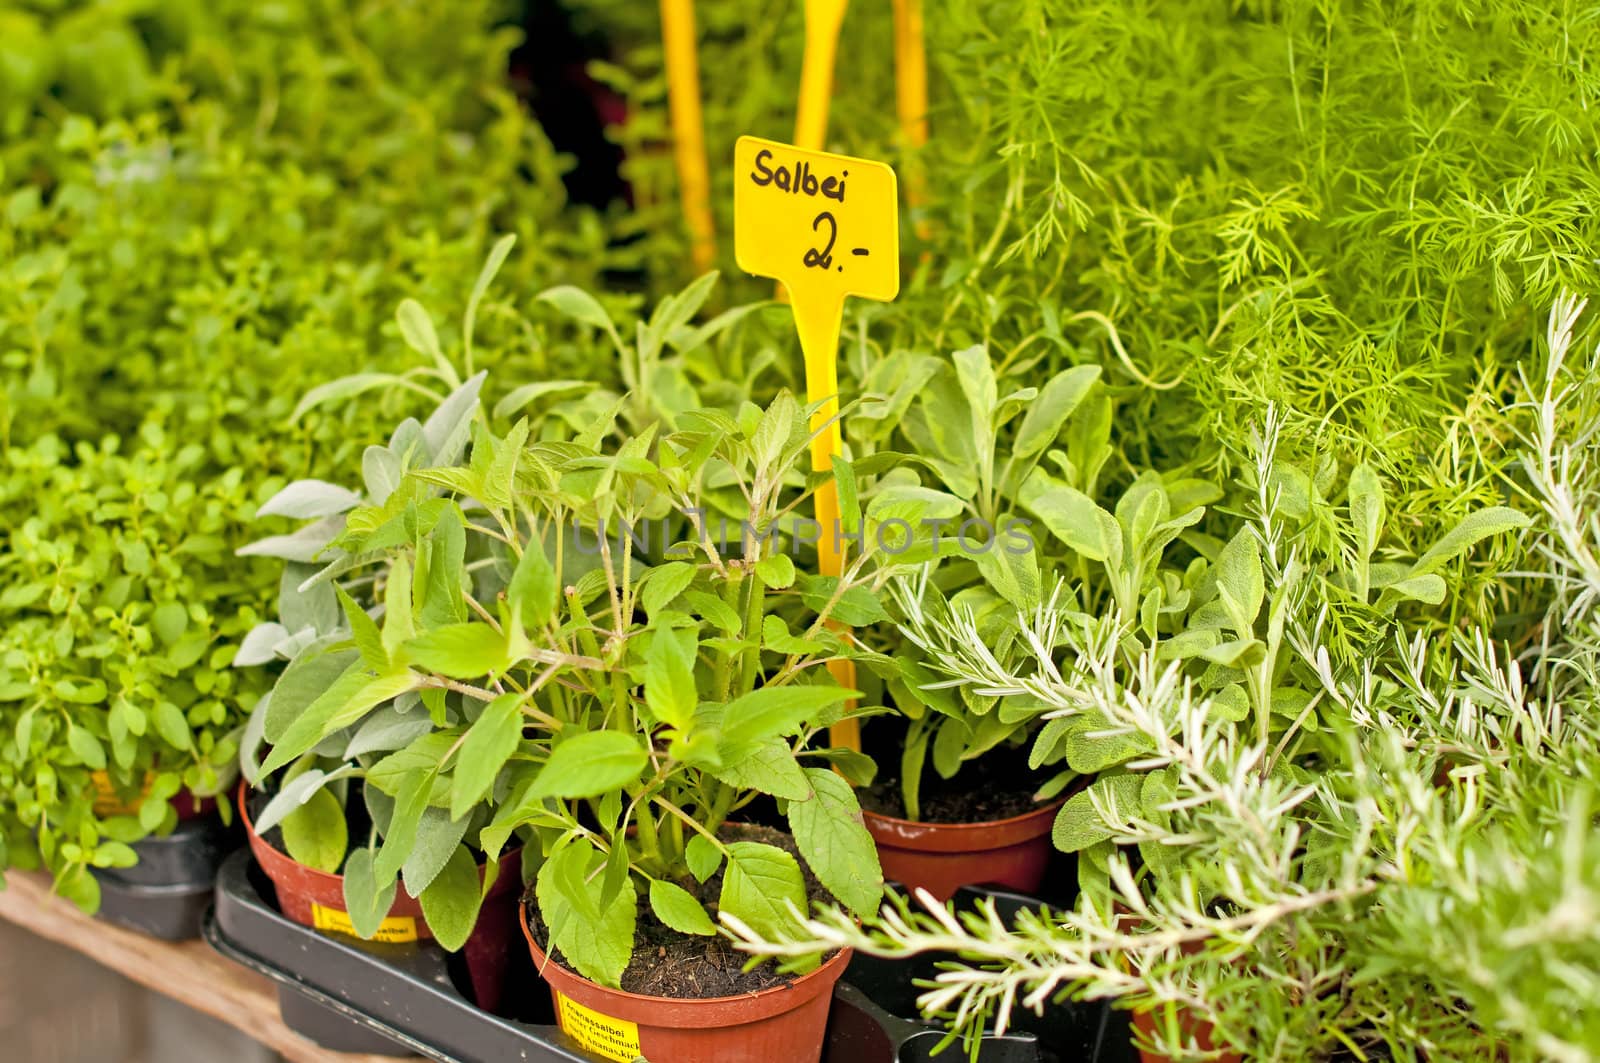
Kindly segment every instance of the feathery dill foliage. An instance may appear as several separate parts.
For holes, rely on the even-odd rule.
[[[1507,432],[1499,419],[1517,357],[1531,351],[1542,310],[1561,287],[1595,288],[1600,227],[1591,205],[1600,197],[1600,12],[1592,6],[1533,3],[1146,2],[1057,0],[929,1],[925,8],[931,84],[931,144],[915,158],[896,142],[889,5],[852,5],[841,41],[828,147],[895,162],[908,192],[921,173],[929,194],[908,218],[930,227],[927,242],[906,238],[905,262],[917,275],[894,306],[852,308],[872,323],[868,345],[942,353],[985,340],[999,363],[1019,373],[1044,364],[1102,362],[1142,437],[1123,444],[1130,464],[1165,466],[1176,460],[1234,468],[1248,448],[1242,425],[1260,421],[1269,403],[1283,411],[1285,452],[1371,461],[1402,489],[1399,504],[1418,542],[1492,496]],[[708,132],[722,251],[731,270],[731,144],[740,132],[786,137],[792,125],[803,22],[800,2],[697,4]],[[662,278],[684,268],[670,156],[659,150],[667,130],[655,12],[643,5],[583,0],[590,17],[637,41],[610,75],[634,104],[626,140],[644,229],[657,231],[636,250]]]

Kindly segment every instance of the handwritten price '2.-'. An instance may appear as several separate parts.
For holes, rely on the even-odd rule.
[[[780,280],[795,294],[802,287],[835,303],[850,294],[880,300],[893,299],[898,291],[898,225],[897,188],[893,170],[879,162],[809,150],[744,136],[735,151],[735,247],[738,264],[746,271]]]
[[[832,251],[837,235],[837,224],[832,214],[827,211],[822,211],[816,217],[812,225],[813,230],[818,230],[822,223],[827,222],[828,232],[826,243],[821,249],[808,249],[803,257],[803,264],[808,267],[827,269],[832,265]]]
[[[833,266],[832,251],[838,235],[838,224],[832,213],[826,210],[817,214],[812,224],[813,231],[821,231],[823,224],[827,227],[826,241],[822,248],[808,248],[802,260],[805,267],[827,269]],[[852,248],[852,255],[859,257],[867,257],[870,253],[870,249],[863,247]],[[840,265],[836,268],[842,272],[844,267]]]

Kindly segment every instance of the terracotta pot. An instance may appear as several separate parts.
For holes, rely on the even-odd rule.
[[[741,996],[686,999],[640,995],[602,987],[566,969],[544,953],[530,928],[525,907],[519,906],[523,932],[538,970],[550,986],[560,1028],[575,1042],[601,1059],[630,1063],[640,1055],[655,1063],[817,1063],[821,1056],[833,989],[850,961],[850,949],[838,952],[816,970],[784,985]]]
[[[1209,1052],[1216,1050],[1212,1040],[1213,1025],[1195,1016],[1189,1009],[1177,1006],[1175,1020],[1178,1030],[1188,1039],[1192,1038],[1198,1047]],[[1167,1021],[1165,1013],[1147,1009],[1132,1012],[1132,1025],[1144,1038],[1154,1040],[1158,1029],[1164,1029]],[[1136,930],[1142,923],[1141,919],[1119,902],[1114,902],[1120,927],[1127,930]],[[1164,1053],[1150,1051],[1138,1046],[1141,1063],[1169,1063],[1172,1057]],[[1213,1058],[1218,1063],[1241,1063],[1241,1056],[1232,1052],[1220,1052]],[[1186,942],[1179,948],[1185,955],[1193,955],[1204,946],[1198,942]],[[1129,968],[1124,960],[1124,970]]]
[[[372,939],[361,939],[354,931],[344,902],[343,877],[304,866],[276,848],[256,832],[249,811],[247,785],[241,780],[237,804],[255,860],[274,885],[278,907],[284,916],[305,926],[350,937],[357,942],[393,944],[434,940],[419,902],[400,887],[385,919]],[[521,887],[520,849],[505,854],[499,861],[499,874],[482,903],[474,929],[462,949],[477,1004],[488,1011],[498,1010],[502,997],[511,941],[515,938],[517,898]],[[479,866],[480,882],[487,868]]]
[[[865,823],[876,843],[885,878],[909,888],[921,887],[940,900],[948,900],[961,886],[982,884],[1001,886],[1027,893],[1035,892],[1042,883],[1052,850],[1051,831],[1056,813],[1066,797],[1019,816],[1001,820],[972,823],[934,823],[910,821],[863,810]]]

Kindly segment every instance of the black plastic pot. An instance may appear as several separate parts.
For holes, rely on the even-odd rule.
[[[140,858],[133,867],[113,869],[91,869],[101,888],[100,918],[165,940],[178,941],[199,937],[204,913],[211,903],[214,880],[223,859],[243,842],[238,830],[227,827],[214,815],[180,822],[169,836],[147,838],[131,845]]]
[[[944,1038],[945,1030],[894,1016],[872,1001],[865,991],[842,980],[835,988],[822,1063],[943,1063],[968,1059],[962,1047],[951,1046],[937,1056],[933,1053]],[[1032,1033],[984,1037],[977,1058],[980,1063],[1057,1063],[1058,1059]]]
[[[1009,1032],[1035,1040],[1039,1063],[1076,1063],[1081,1060],[1097,1063],[1138,1063],[1127,1015],[1102,1002],[1066,1001],[1048,1006],[1040,1016],[1019,1006],[1013,1009]],[[939,972],[939,963],[956,959],[953,955],[928,954],[907,959],[886,959],[858,953],[844,979],[889,1014],[916,1021],[916,999],[925,989],[916,983],[931,981]],[[961,887],[952,899],[958,910],[975,907],[980,900],[992,900],[1001,919],[1010,924],[1019,910],[1038,907],[1045,902],[1036,897],[982,886]],[[941,1028],[923,1024],[923,1042],[931,1049],[942,1035]],[[960,1057],[959,1049],[951,1048],[942,1058]]]
[[[594,1063],[559,1031],[550,1012],[549,994],[517,941],[507,941],[507,948],[524,959],[510,974],[506,996],[515,1012],[497,1016],[478,1009],[471,1001],[460,963],[432,942],[380,945],[316,931],[288,920],[275,910],[271,884],[243,851],[227,859],[218,875],[215,908],[205,921],[204,936],[220,953],[278,982],[281,1014],[287,1026],[325,1048],[380,1054],[421,1054],[442,1063],[488,1063],[511,1059],[531,1063]],[[943,1032],[927,1024],[897,1017],[875,1003],[861,989],[840,983],[833,1000],[823,1063],[929,1063]],[[978,1057],[982,1063],[1066,1063],[1030,1032],[986,1038]],[[954,1047],[938,1059],[966,1058]],[[714,1063],[685,1060],[659,1063]]]

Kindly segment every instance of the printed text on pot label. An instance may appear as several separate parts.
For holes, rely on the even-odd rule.
[[[617,1063],[632,1063],[642,1057],[637,1024],[608,1016],[581,1005],[564,994],[557,992],[559,1027],[582,1048]]]
[[[392,916],[384,919],[369,940],[390,943],[403,943],[417,941],[419,937],[416,926],[416,920],[412,917]],[[359,936],[347,912],[313,903],[312,908],[313,924],[316,929],[332,931],[353,936]]]

